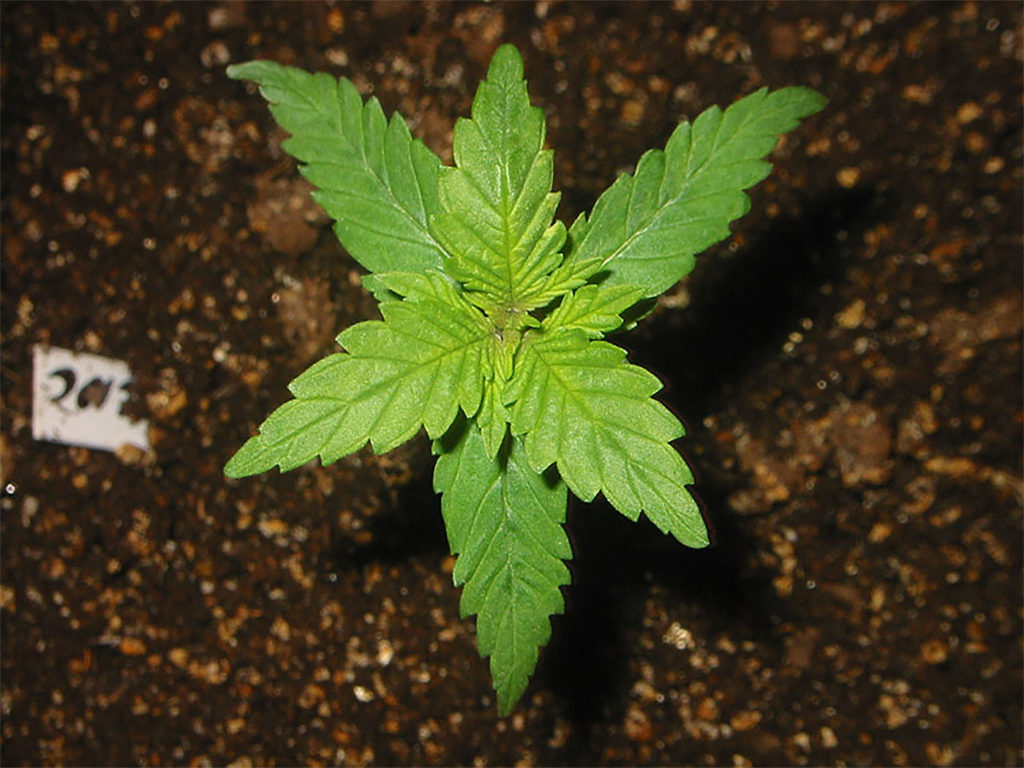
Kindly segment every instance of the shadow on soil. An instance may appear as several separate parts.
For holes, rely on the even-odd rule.
[[[434,460],[424,438],[422,448],[418,446],[414,460],[415,468],[410,481],[400,487],[394,501],[383,501],[380,510],[365,524],[366,543],[361,543],[337,529],[334,533],[330,559],[336,568],[360,570],[371,563],[394,564],[422,554],[436,554],[442,556],[448,554],[447,539],[440,507],[440,498],[433,492],[432,479]]]
[[[705,414],[722,406],[723,390],[763,359],[776,353],[802,317],[814,317],[821,298],[820,286],[841,280],[846,264],[842,254],[842,240],[855,240],[863,230],[878,220],[891,205],[871,186],[825,194],[807,205],[801,217],[768,220],[757,237],[732,257],[711,257],[697,266],[689,282],[690,304],[680,312],[658,312],[633,335],[625,338],[633,360],[643,366],[649,361],[654,371],[669,384],[663,396],[671,407],[677,402],[690,413]]]

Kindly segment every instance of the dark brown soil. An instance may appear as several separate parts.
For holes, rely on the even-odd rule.
[[[2,764],[256,764],[860,764],[1021,765],[1022,745],[1022,30],[1019,3],[621,4],[4,4],[0,5],[3,253],[2,292]],[[415,133],[447,158],[453,120],[466,112],[493,49],[507,40],[522,49],[534,99],[547,111],[565,217],[575,216],[648,147],[662,145],[678,120],[762,86],[811,85],[830,97],[828,108],[783,142],[773,176],[753,192],[754,208],[624,345],[667,383],[663,397],[691,426],[681,446],[695,467],[716,546],[693,552],[599,504],[570,506],[574,581],[530,689],[511,718],[497,719],[486,665],[476,654],[472,620],[461,620],[424,437],[395,452],[234,483],[222,478],[222,464],[285,393],[286,381],[331,347],[335,331],[375,313],[350,260],[311,206],[262,99],[224,74],[225,64],[261,56],[345,75],[409,117]],[[132,411],[152,421],[153,455],[109,454],[31,440],[31,346],[40,342],[124,359],[136,374]]]

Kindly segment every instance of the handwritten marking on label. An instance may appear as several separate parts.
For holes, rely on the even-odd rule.
[[[33,439],[110,451],[114,451],[126,443],[148,451],[148,422],[131,420],[120,411],[129,397],[131,373],[125,362],[96,355],[72,352],[61,348],[36,345],[33,349]]]

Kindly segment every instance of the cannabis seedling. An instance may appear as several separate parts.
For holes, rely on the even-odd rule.
[[[544,148],[545,126],[541,109],[530,105],[519,52],[506,44],[498,49],[473,101],[471,117],[456,122],[453,141],[455,167],[447,167],[411,133],[399,114],[387,120],[375,97],[364,101],[351,81],[258,60],[228,68],[229,77],[256,81],[278,123],[291,134],[282,147],[301,162],[300,172],[318,188],[312,195],[333,219],[340,244],[370,273],[363,280],[379,301],[382,320],[359,322],[336,337],[343,350],[316,363],[288,385],[294,398],[275,410],[226,465],[225,474],[236,479],[278,467],[289,471],[318,456],[325,466],[370,444],[377,454],[391,450],[425,429],[438,458],[434,475],[451,550],[457,557],[453,582],[463,586],[461,614],[476,615],[479,653],[489,659],[501,715],[509,712],[523,692],[551,631],[549,617],[565,610],[560,587],[569,583],[570,544],[564,529],[568,489],[585,502],[602,493],[614,508],[635,522],[641,513],[684,545],[701,548],[709,542],[700,511],[688,489],[693,476],[671,443],[685,433],[677,417],[652,397],[662,386],[654,374],[626,362],[623,350],[601,339],[626,325],[630,310],[666,290],[692,269],[695,255],[729,235],[729,223],[750,209],[745,190],[766,177],[778,137],[824,106],[823,97],[808,88],[761,89],[722,111],[715,106],[675,128],[664,150],[647,151],[632,175],[624,174],[569,229],[553,219],[560,194],[552,192],[553,154]]]

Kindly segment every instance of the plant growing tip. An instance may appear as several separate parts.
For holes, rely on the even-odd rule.
[[[709,544],[704,521],[691,493],[692,473],[671,443],[684,434],[681,423],[654,397],[662,384],[603,337],[634,324],[638,305],[665,291],[693,268],[695,255],[729,235],[729,223],[749,210],[745,191],[770,173],[769,155],[781,135],[824,106],[823,97],[807,88],[760,89],[724,110],[714,107],[675,128],[664,149],[643,154],[634,173],[621,175],[569,229],[553,218],[560,196],[552,190],[553,152],[544,148],[544,113],[530,103],[517,48],[504,44],[496,52],[474,99],[470,117],[459,119],[453,133],[454,166],[448,167],[411,134],[399,114],[387,119],[375,98],[363,99],[349,80],[261,61],[230,66],[229,77],[256,81],[278,123],[291,134],[282,147],[300,161],[300,172],[316,186],[313,196],[332,218],[339,241],[368,272],[363,282],[379,300],[382,320],[360,322],[336,338],[343,350],[314,364],[288,385],[293,398],[275,410],[224,467],[232,478],[299,467],[317,456],[327,465],[370,444],[376,453],[388,452],[424,429],[438,458],[434,475],[451,550],[457,557],[453,582],[462,587],[461,614],[476,615],[479,652],[489,658],[500,714],[508,714],[524,691],[551,629],[549,617],[564,610],[561,587],[568,584],[571,550],[564,526],[568,491],[589,502],[600,492],[616,510],[635,522],[643,513],[663,532],[694,548]]]

